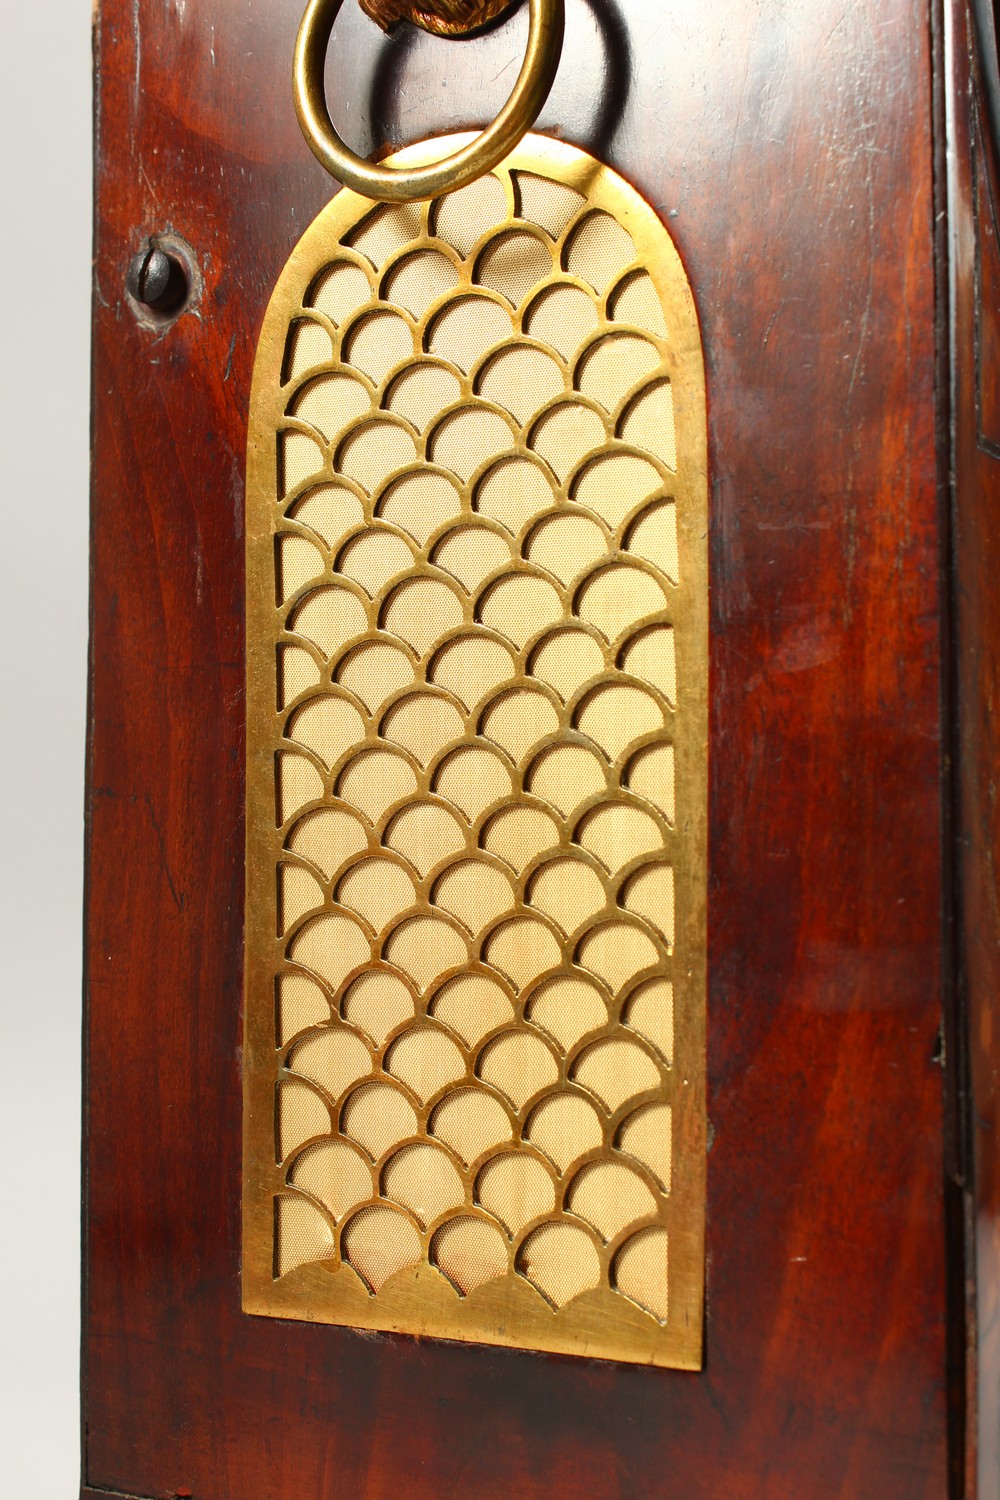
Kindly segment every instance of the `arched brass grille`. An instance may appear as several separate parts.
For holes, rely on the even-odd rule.
[[[700,1363],[704,1192],[705,841],[707,782],[707,503],[704,380],[694,305],[677,255],[654,213],[614,174],[574,148],[533,137],[488,178],[428,205],[377,206],[343,191],[293,252],[268,312],[255,371],[248,480],[248,817],[244,1303],[253,1312],[684,1366]]]

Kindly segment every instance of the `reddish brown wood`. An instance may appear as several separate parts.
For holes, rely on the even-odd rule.
[[[1000,1028],[997,1023],[997,996],[1000,991],[1000,894],[997,877],[1000,825],[997,780],[1000,763],[1000,593],[997,586],[1000,551],[1000,233],[1000,158],[990,132],[985,70],[992,61],[978,50],[965,4],[953,4],[951,240],[953,336],[954,518],[958,794],[960,995],[967,1013],[966,1131],[958,1167],[967,1202],[970,1345],[969,1492],[981,1500],[1000,1500]],[[976,61],[970,72],[970,46]]]
[[[937,495],[930,31],[927,0],[751,0],[670,10],[641,0],[571,2],[564,66],[541,126],[600,153],[650,198],[673,231],[695,288],[707,350],[713,467],[712,825],[707,1368],[698,1376],[248,1319],[239,1309],[240,1038],[242,841],[243,449],[253,347],[269,291],[295,240],[331,190],[297,134],[287,73],[300,3],[104,1],[99,30],[92,697],[89,761],[89,1083],[85,1477],[92,1490],[216,1500],[552,1499],[943,1500],[946,1494],[946,1295],[942,1080],[936,1045],[942,1017],[941,518]],[[501,100],[523,46],[523,18],[453,50],[413,32],[390,44],[345,6],[329,66],[334,115],[357,148],[369,149],[359,114],[376,88],[375,132],[409,137],[476,123]],[[198,308],[163,333],[140,327],[123,299],[124,270],[145,235],[169,226],[193,245],[206,282]]]

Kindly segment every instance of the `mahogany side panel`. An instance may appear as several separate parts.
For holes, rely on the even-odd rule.
[[[980,50],[965,0],[952,6],[951,153],[950,231],[952,275],[954,558],[958,878],[957,923],[960,995],[965,1011],[965,1129],[958,1166],[969,1209],[969,1331],[968,1492],[979,1500],[1000,1500],[1000,1029],[997,1022],[997,997],[1000,992],[1000,889],[997,866],[1000,832],[997,778],[1000,765],[1000,528],[1000,183],[1000,159],[991,136],[984,69],[997,64]]]
[[[708,363],[712,473],[712,832],[710,900],[708,1298],[705,1373],[695,1375],[355,1333],[244,1316],[239,1298],[244,448],[251,360],[267,297],[294,242],[332,190],[297,134],[287,73],[300,2],[105,0],[99,19],[92,702],[89,754],[88,1077],[85,1482],[92,1491],[209,1500],[581,1499],[588,1495],[708,1500],[944,1500],[947,1493],[941,1007],[940,522],[936,491],[930,25],[926,0],[750,0],[675,10],[639,0],[569,0],[565,63],[540,126],[592,149],[639,188],[669,224],[696,292]],[[469,43],[385,37],[345,5],[328,73],[336,120],[357,147],[477,124],[499,101],[522,41],[524,15]],[[124,270],[145,234],[169,227],[193,245],[205,281],[199,304],[162,335],[140,326],[123,298]]]

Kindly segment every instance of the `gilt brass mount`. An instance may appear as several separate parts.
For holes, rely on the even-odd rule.
[[[704,1054],[707,780],[707,502],[705,389],[698,323],[681,262],[656,214],[617,175],[580,150],[532,136],[499,169],[430,205],[377,205],[344,191],[324,210],[293,253],[268,309],[255,367],[249,444],[247,538],[247,841],[244,1306],[253,1313],[691,1368],[701,1363],[705,1170]],[[441,149],[436,141],[401,152],[396,166],[415,169]]]
[[[409,23],[434,34],[455,38],[469,35],[496,20],[515,5],[517,0],[360,0],[361,8],[384,30],[389,32],[402,23]]]
[[[564,25],[564,0],[529,0],[529,30],[525,58],[509,98],[492,123],[478,136],[468,139],[450,156],[424,154],[418,167],[404,151],[383,164],[376,165],[356,155],[345,144],[332,124],[325,97],[325,59],[333,28],[343,0],[309,0],[297,36],[293,66],[293,88],[295,107],[302,132],[314,155],[334,178],[357,192],[378,200],[399,202],[425,199],[469,184],[505,158],[532,126],[552,86],[561,51]]]

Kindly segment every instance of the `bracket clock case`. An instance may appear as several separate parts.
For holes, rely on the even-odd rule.
[[[1000,1500],[995,988],[997,941],[993,711],[1000,629],[990,587],[999,478],[1000,82],[992,7],[958,0],[707,5],[626,0],[472,0],[170,4],[105,0],[98,11],[92,623],[88,804],[83,1487],[89,1500],[653,1496],[692,1500]]]

